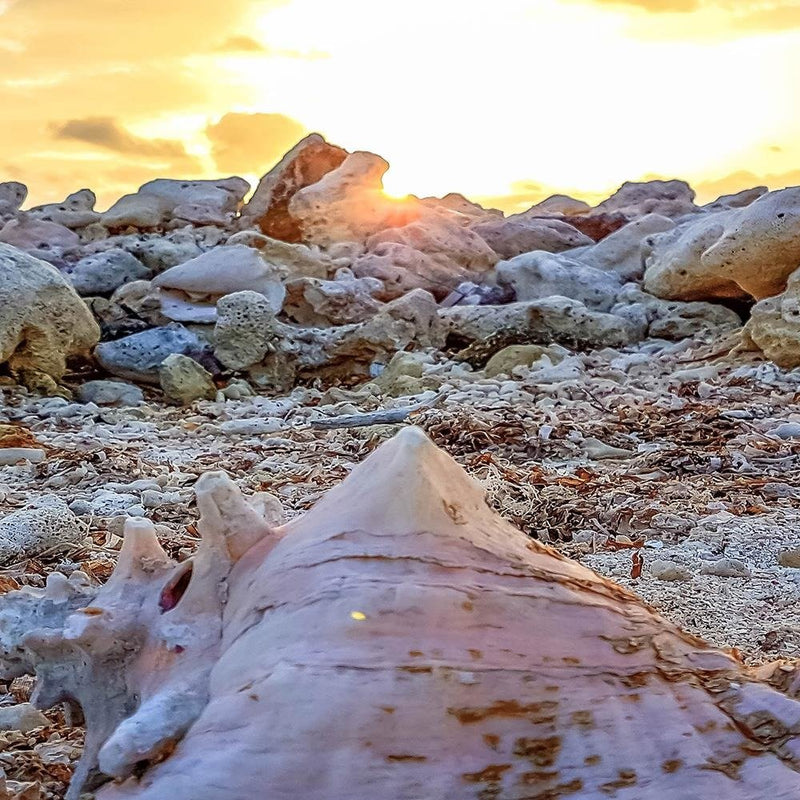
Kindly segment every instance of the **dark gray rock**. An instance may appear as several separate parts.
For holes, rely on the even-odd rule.
[[[208,344],[182,325],[175,323],[166,326],[153,328],[115,341],[103,342],[95,348],[94,354],[101,366],[111,374],[130,380],[154,384],[159,384],[159,367],[169,355],[176,353],[190,356],[208,368],[215,363]]]
[[[68,272],[68,276],[77,292],[83,296],[106,295],[111,293],[121,286],[134,280],[149,279],[153,273],[130,253],[120,248],[113,248],[84,257]]]

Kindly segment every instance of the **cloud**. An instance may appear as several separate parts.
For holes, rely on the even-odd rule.
[[[251,37],[243,35],[235,35],[230,37],[217,47],[216,50],[222,52],[258,52],[262,53],[267,50],[263,45]]]
[[[207,126],[206,134],[211,144],[211,154],[218,168],[223,172],[248,173],[263,172],[275,163],[308,132],[303,125],[295,119],[279,113],[227,113],[217,122]]]
[[[680,15],[674,21],[675,26],[660,30],[661,38],[679,38],[683,39],[704,38],[728,38],[767,32],[781,32],[800,27],[800,0],[688,0],[568,0],[618,10],[628,10],[632,12],[649,12],[653,15],[664,14]],[[694,13],[701,14],[706,24],[700,24],[696,30],[687,29],[685,15]],[[648,31],[650,38],[659,38],[659,29]],[[642,23],[647,24],[645,14]]]
[[[800,185],[800,169],[793,169],[785,172],[759,175],[747,170],[740,170],[717,179],[697,182],[695,186],[700,202],[709,202],[720,196],[734,193],[761,185],[766,185],[772,190],[782,189],[787,187]]]
[[[645,11],[656,13],[691,12],[698,10],[701,6],[700,0],[591,0],[598,5],[621,6],[632,6]]]
[[[111,117],[91,117],[71,120],[52,126],[54,138],[59,139],[75,140],[111,150],[116,152],[149,158],[154,157],[158,158],[179,159],[189,157],[184,146],[180,141],[160,139],[147,139],[132,134]]]

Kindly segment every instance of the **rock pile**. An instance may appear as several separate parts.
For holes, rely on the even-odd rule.
[[[770,193],[760,187],[698,207],[692,187],[679,180],[628,183],[596,207],[560,194],[509,218],[453,194],[442,198],[390,198],[381,184],[389,163],[371,152],[347,152],[314,133],[301,141],[261,180],[247,203],[248,183],[239,177],[203,181],[153,180],[99,213],[91,190],[79,190],[62,201],[21,210],[28,190],[19,183],[0,183],[0,272],[17,301],[0,315],[0,357],[15,377],[37,388],[67,394],[78,386],[60,386],[68,358],[84,356],[102,338],[94,353],[94,367],[112,375],[157,387],[161,363],[172,354],[195,359],[221,389],[238,374],[266,390],[282,390],[306,379],[359,381],[385,368],[395,352],[442,348],[449,356],[471,347],[467,363],[485,362],[504,346],[561,344],[581,348],[631,345],[644,340],[720,336],[741,327],[742,319],[721,302],[735,301],[740,312],[759,300],[742,341],[789,367],[800,364],[800,329],[793,272],[800,267],[800,187]],[[446,337],[428,337],[429,324],[399,333],[393,302],[416,305],[421,297]]]

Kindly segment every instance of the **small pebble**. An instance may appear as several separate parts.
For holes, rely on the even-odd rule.
[[[706,565],[699,571],[704,575],[712,575],[722,577],[737,578],[735,577],[747,578],[751,577],[751,572],[748,568],[742,561],[735,559],[721,559],[717,561]]]
[[[658,580],[663,581],[685,581],[691,579],[691,573],[684,567],[672,561],[664,560],[656,560],[649,563],[649,570],[652,576]]]
[[[800,548],[795,549],[791,549],[780,552],[778,560],[781,566],[791,568],[800,569]]]

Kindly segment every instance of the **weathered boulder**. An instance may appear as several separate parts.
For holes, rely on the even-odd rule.
[[[507,260],[523,253],[534,251],[561,252],[573,248],[594,244],[594,240],[585,235],[572,226],[558,219],[548,218],[539,218],[522,215],[505,219],[492,219],[479,222],[470,226],[498,255]]]
[[[107,306],[98,305],[98,301],[104,298],[92,298],[91,302],[94,313],[102,317],[101,321],[119,321],[123,319],[131,321],[140,321],[147,327],[168,325],[171,320],[162,313],[161,307],[162,301],[160,290],[152,286],[152,281],[138,280],[121,285],[110,297]],[[110,338],[119,338],[116,335]]]
[[[374,298],[383,292],[383,282],[373,277],[355,278],[351,270],[343,269],[336,273],[335,280],[322,280],[314,278],[298,278],[286,283],[287,294],[283,310],[296,323],[307,326],[324,327],[362,322],[373,316],[380,308],[382,304]]]
[[[174,207],[168,199],[144,193],[139,192],[125,195],[120,198],[106,211],[101,216],[101,223],[109,230],[124,230],[130,228],[150,230],[162,227],[170,218],[171,212]]]
[[[635,284],[628,284],[618,293],[617,302],[610,312],[628,320],[632,325],[641,324],[643,328],[643,334],[651,337],[677,341],[688,338],[710,334],[719,335],[733,331],[742,325],[741,318],[732,310],[719,304],[697,301],[692,302],[670,301],[661,299],[642,291]]]
[[[431,294],[423,290],[417,289],[387,304],[368,321],[358,324],[329,329],[322,341],[322,350],[300,365],[305,368],[318,366],[329,375],[336,373],[350,376],[365,372],[370,364],[377,359],[386,364],[394,353],[411,347],[422,348],[442,346],[444,340],[435,300]]]
[[[328,144],[320,134],[313,133],[303,139],[283,157],[281,161],[263,177],[249,202],[242,208],[240,224],[243,228],[257,226],[268,236],[288,242],[299,242],[303,237],[298,221],[289,213],[289,202],[299,190],[316,183],[325,175],[340,166],[347,156],[347,150]]]
[[[362,323],[319,329],[298,327],[277,323],[275,344],[258,370],[249,372],[261,385],[291,382],[297,376],[327,380],[365,378],[370,375],[370,366],[375,362],[386,364],[396,352],[414,348],[438,348],[444,344],[443,330],[438,318],[436,301],[430,293],[417,289],[385,305],[370,319]]]
[[[11,245],[40,259],[50,261],[60,261],[63,254],[80,246],[80,240],[77,234],[70,229],[56,223],[39,220],[29,216],[23,212],[15,218],[7,221],[0,231],[0,243]]]
[[[182,325],[175,323],[166,326],[154,328],[113,341],[103,342],[95,348],[95,356],[98,362],[108,372],[124,379],[153,384],[159,384],[159,367],[168,356],[174,353],[190,356],[202,364],[209,365],[213,360],[210,353],[210,347]]]
[[[553,216],[558,217],[562,216],[581,215],[591,211],[591,206],[584,201],[562,194],[554,194],[524,212],[527,215],[540,217],[549,216]]]
[[[703,211],[714,211],[746,207],[769,191],[768,186],[758,186],[752,188],[743,190],[739,192],[718,197],[716,200],[702,207]]]
[[[600,270],[562,254],[557,255],[541,251],[533,251],[499,263],[496,268],[496,277],[499,285],[511,289],[518,301],[534,300],[557,295],[578,300],[588,308],[604,311],[612,309],[622,285],[620,278],[613,272]]]
[[[673,229],[676,225],[671,219],[655,214],[649,214],[628,223],[592,246],[577,253],[570,253],[574,258],[598,269],[616,273],[624,281],[637,280],[643,277],[646,257],[652,252],[652,242],[651,237],[655,234]]]
[[[159,366],[158,370],[159,382],[167,399],[180,405],[188,405],[196,400],[205,399],[213,399],[216,395],[216,388],[211,374],[196,361],[189,357],[178,353],[173,353],[165,358]]]
[[[26,198],[28,193],[27,186],[17,181],[9,181],[5,182],[0,182],[0,221],[8,218],[14,215],[20,209]]]
[[[309,246],[299,243],[291,243],[275,239],[255,231],[241,231],[227,238],[226,245],[241,245],[256,249],[267,262],[279,266],[286,280],[304,277],[327,279],[338,267],[350,266],[352,259],[348,257],[342,258],[335,258],[330,254],[313,245]]]
[[[137,280],[148,279],[152,272],[135,257],[125,250],[113,248],[108,250],[87,256],[68,269],[66,274],[77,292],[83,296],[108,295],[124,284]]]
[[[161,198],[170,204],[170,218],[200,225],[225,225],[230,223],[242,204],[244,197],[250,189],[250,183],[239,177],[230,177],[225,179],[184,181],[172,179],[157,179],[144,184],[139,190],[140,194],[150,195]]]
[[[318,181],[297,191],[289,201],[288,214],[296,221],[303,241],[327,246],[342,241],[363,242],[377,232],[402,226],[419,219],[423,212],[437,215],[415,198],[410,197],[399,200],[388,197],[383,191],[382,177],[390,166],[382,157],[367,152],[356,152],[351,154],[335,169],[329,172]]]
[[[254,291],[239,291],[225,296],[217,302],[217,316],[214,332],[214,355],[224,367],[234,370],[244,370],[262,361],[269,350],[276,335],[275,311],[266,296]]]
[[[160,289],[162,296],[162,312],[171,319],[181,321],[213,322],[216,317],[215,306],[218,299],[224,295],[247,290],[258,292],[266,297],[275,313],[280,312],[285,295],[285,289],[282,282],[282,270],[277,266],[266,261],[258,250],[242,245],[227,245],[214,248],[189,261],[171,268],[160,274],[152,281],[152,285]]]
[[[684,180],[653,180],[645,182],[626,182],[610,197],[598,205],[595,210],[601,212],[622,212],[632,219],[649,214],[657,214],[671,218],[675,218],[696,212],[699,208],[694,204],[695,192]]]
[[[556,296],[536,300],[517,302],[499,306],[457,306],[440,310],[439,314],[450,346],[463,347],[478,342],[488,341],[490,346],[483,363],[496,352],[512,344],[549,344],[554,342],[583,347],[622,347],[637,339],[636,332],[625,320],[616,315],[591,310],[577,300]]]
[[[238,176],[224,179],[183,181],[171,179],[157,179],[142,185],[136,193],[123,196],[102,215],[101,222],[108,228],[114,230],[128,228],[149,229],[158,228],[173,220],[202,225],[226,225],[231,222],[249,188],[248,182]]]
[[[746,207],[701,215],[654,239],[652,253],[647,259],[644,286],[648,292],[667,299],[695,300],[721,298],[764,298],[773,296],[784,290],[789,275],[800,266],[800,186],[765,194]]]
[[[779,295],[761,300],[752,307],[750,317],[744,329],[744,343],[761,350],[767,358],[784,368],[793,369],[800,366],[800,268],[789,277],[785,291]]]
[[[190,230],[175,230],[164,236],[148,234],[120,237],[118,246],[129,251],[154,273],[158,274],[172,267],[183,263],[199,256],[203,251],[198,244],[194,235]]]
[[[96,199],[95,193],[88,189],[82,189],[71,194],[61,203],[54,203],[37,206],[30,209],[26,212],[29,216],[41,220],[55,223],[71,229],[82,228],[99,221],[101,217],[100,213],[94,210]]]
[[[388,229],[372,236],[366,242],[368,252],[355,261],[352,272],[358,277],[372,277],[383,281],[384,289],[378,299],[390,300],[401,296],[412,289],[420,288],[430,292],[438,299],[445,297],[462,282],[478,280],[498,262],[498,256],[478,234],[450,218],[435,215],[401,227]]]
[[[469,220],[473,218],[477,218],[496,217],[503,218],[503,212],[498,209],[487,209],[479,204],[469,200],[459,193],[449,193],[442,197],[427,197],[420,199],[423,204],[436,209],[442,209],[455,212]]]
[[[621,212],[610,212],[594,211],[581,215],[571,215],[560,218],[565,222],[571,225],[597,243],[629,223],[629,217]]]
[[[12,371],[18,373],[43,373],[57,380],[65,374],[67,357],[87,355],[100,338],[100,330],[89,309],[62,275],[52,266],[7,244],[0,244],[0,363],[8,363]]]

